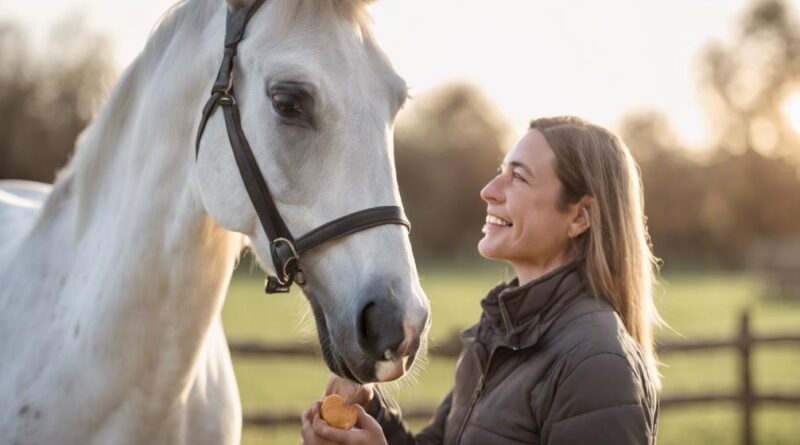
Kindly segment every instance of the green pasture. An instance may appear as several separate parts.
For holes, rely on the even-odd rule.
[[[755,278],[738,274],[713,273],[681,274],[663,276],[657,302],[663,316],[673,329],[661,329],[659,337],[665,340],[732,336],[736,332],[740,310],[752,309],[754,330],[759,333],[800,332],[800,303],[775,300],[766,295]],[[315,341],[315,333],[303,297],[296,291],[288,295],[264,295],[258,273],[251,277],[237,273],[231,285],[223,314],[228,339],[257,339],[267,341]],[[262,359],[234,357],[234,364],[245,412],[260,409],[301,412],[320,396],[329,373],[320,359]],[[509,274],[501,269],[458,268],[433,266],[420,268],[422,284],[431,302],[433,322],[431,336],[432,343],[444,339],[476,320],[480,311],[479,301],[492,285]],[[720,404],[662,410],[659,444],[705,445],[738,443],[740,427],[738,410],[735,406]],[[669,354],[662,356],[663,394],[735,389],[737,384],[737,358],[732,351]],[[758,390],[800,393],[800,347],[765,346],[756,351],[754,375]],[[448,359],[434,359],[428,363],[414,375],[396,385],[393,390],[401,406],[435,405],[451,386],[455,361]],[[763,406],[756,410],[756,436],[758,444],[785,445],[800,443],[800,408]],[[299,444],[298,428],[244,428],[242,444]],[[423,424],[411,424],[417,429]]]

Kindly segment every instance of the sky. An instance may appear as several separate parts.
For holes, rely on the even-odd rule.
[[[737,22],[752,0],[672,0],[668,1],[638,0],[380,0],[370,6],[379,43],[416,96],[454,79],[476,84],[506,117],[517,134],[521,134],[531,118],[561,114],[574,114],[615,130],[624,115],[637,110],[659,110],[666,114],[684,144],[701,149],[710,142],[706,115],[698,93],[698,71],[703,50],[712,39],[726,41],[734,36]],[[141,50],[154,24],[173,0],[110,1],[106,0],[3,0],[0,4],[0,20],[18,20],[36,35],[45,35],[47,27],[64,15],[83,11],[91,29],[108,35],[114,46],[117,65],[124,68]],[[800,9],[800,0],[794,0],[792,6]]]

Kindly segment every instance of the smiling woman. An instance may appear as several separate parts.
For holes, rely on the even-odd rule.
[[[554,167],[556,158],[540,131],[529,131],[508,155],[498,171],[498,175],[482,190],[481,195],[488,205],[486,223],[483,228],[484,237],[477,246],[479,251],[485,258],[502,259],[512,263],[521,282],[526,282],[566,262],[570,253],[563,249],[570,239],[582,233],[589,225],[589,216],[586,210],[592,199],[588,196],[582,196],[580,204],[564,209],[557,204],[561,185]]]
[[[655,265],[644,224],[642,193],[637,166],[622,141],[607,130],[573,117],[542,118],[531,122],[529,131],[506,157],[498,173],[480,193],[488,208],[479,251],[484,257],[508,262],[518,277],[491,290],[481,302],[483,313],[479,322],[461,334],[465,350],[457,365],[454,385],[427,426],[415,436],[404,426],[400,413],[388,407],[372,386],[351,386],[334,377],[328,392],[342,392],[366,408],[359,410],[358,431],[345,432],[333,429],[319,418],[319,401],[303,415],[303,437],[306,444],[328,443],[451,444],[471,445],[537,443],[655,444],[657,431],[659,378],[652,346],[652,325],[659,319],[651,299]]]

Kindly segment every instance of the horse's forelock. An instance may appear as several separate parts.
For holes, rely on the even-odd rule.
[[[366,6],[375,0],[267,0],[275,3],[275,7],[282,23],[289,23],[301,17],[306,18],[311,17],[324,20],[334,18],[347,21],[359,28],[362,34],[371,35],[371,21]],[[228,0],[248,3],[252,0]]]
[[[302,7],[304,3],[329,9],[335,9],[342,12],[351,13],[355,11],[358,11],[367,5],[375,2],[377,0],[305,0],[301,1],[293,0],[290,2],[300,7]],[[238,9],[248,7],[253,4],[256,0],[225,0],[231,9]]]

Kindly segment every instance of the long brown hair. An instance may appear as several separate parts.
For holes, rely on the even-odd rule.
[[[654,325],[662,322],[653,301],[653,292],[660,263],[654,255],[647,230],[642,185],[638,166],[622,140],[606,129],[589,123],[577,117],[565,116],[532,120],[529,129],[541,132],[555,154],[555,171],[561,183],[559,206],[563,209],[588,195],[594,199],[588,207],[590,226],[588,230],[573,240],[571,254],[578,262],[591,289],[595,295],[608,301],[620,317],[627,331],[639,345],[646,365],[655,383],[659,383],[653,333]]]

